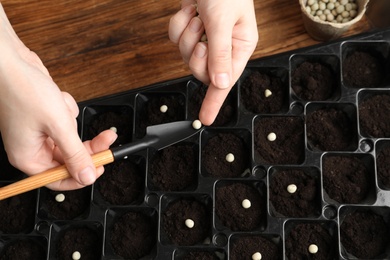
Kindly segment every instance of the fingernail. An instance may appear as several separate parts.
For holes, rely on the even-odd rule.
[[[196,17],[192,19],[190,25],[189,24],[189,28],[192,32],[196,33],[200,31],[202,27],[202,23],[200,19]]]
[[[185,13],[186,13],[190,14],[194,12],[195,10],[195,6],[191,4],[186,6],[182,9]]]
[[[230,86],[230,82],[229,75],[226,73],[220,73],[216,75],[215,78],[216,87],[223,89],[229,88]]]
[[[108,145],[111,145],[117,140],[118,136],[117,134],[115,135],[114,135],[110,141],[110,144]]]
[[[206,56],[207,51],[206,46],[203,45],[205,44],[197,44],[197,45],[194,51],[194,55],[198,58],[202,58]]]
[[[94,170],[93,171],[92,166],[89,166],[85,168],[79,173],[79,178],[80,182],[84,185],[89,185],[95,182],[96,178]]]

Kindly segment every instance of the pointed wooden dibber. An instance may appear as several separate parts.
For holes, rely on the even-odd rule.
[[[0,200],[2,200],[16,195],[36,189],[57,181],[66,179],[71,177],[71,176],[64,164],[60,166],[56,167],[16,182],[0,188]],[[106,150],[99,153],[92,155],[93,162],[96,167],[102,166],[110,163],[114,161],[114,157],[111,150]]]

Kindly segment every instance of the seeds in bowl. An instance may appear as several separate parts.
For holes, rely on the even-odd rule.
[[[305,7],[307,12],[313,16],[325,22],[338,23],[345,23],[350,21],[356,17],[358,12],[358,6],[355,0],[308,0]]]

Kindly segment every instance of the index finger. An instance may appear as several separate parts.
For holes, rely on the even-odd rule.
[[[218,114],[225,100],[231,89],[232,88],[223,89],[215,87],[213,84],[210,84],[207,91],[200,110],[199,114],[199,118],[203,125],[211,125],[214,121]]]

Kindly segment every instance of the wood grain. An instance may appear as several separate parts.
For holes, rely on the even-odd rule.
[[[3,6],[18,35],[26,45],[40,56],[55,81],[61,89],[72,94],[77,102],[148,85],[159,82],[190,75],[190,71],[183,62],[177,47],[169,41],[167,32],[170,17],[180,9],[180,0],[64,0],[60,1],[44,0],[2,0]],[[298,1],[286,0],[255,0],[256,13],[260,40],[251,59],[259,58],[318,43],[307,34],[303,26]],[[365,17],[344,34],[346,36],[356,34],[371,29]]]

